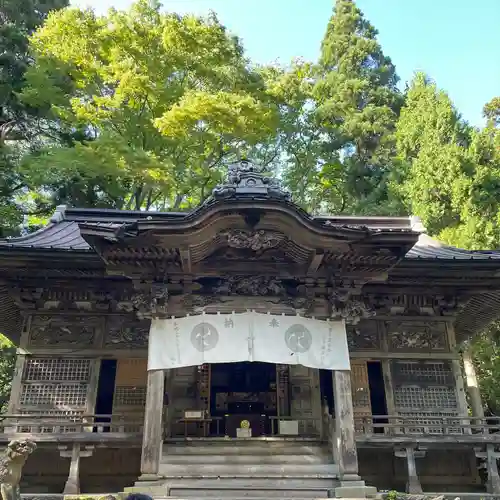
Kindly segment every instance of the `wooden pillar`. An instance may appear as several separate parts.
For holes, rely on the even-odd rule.
[[[163,430],[165,438],[170,438],[172,434],[172,418],[174,413],[172,391],[173,387],[174,373],[174,369],[168,369],[164,371],[164,385],[165,383],[164,391],[164,395],[166,395],[166,401],[164,397],[163,406]]]
[[[93,452],[93,448],[91,447],[81,451],[81,447],[80,443],[73,443],[71,451],[63,447],[59,449],[61,457],[67,457],[71,458],[69,472],[67,481],[66,481],[63,493],[65,495],[76,495],[80,494],[80,459],[82,458],[91,456]]]
[[[481,397],[479,386],[473,361],[471,355],[470,351],[467,347],[463,353],[463,360],[465,375],[465,380],[471,406],[472,414],[475,417],[484,418],[484,410]]]
[[[410,494],[422,494],[423,492],[418,476],[416,465],[416,458],[422,458],[425,454],[425,450],[416,450],[411,447],[407,447],[404,449],[395,451],[395,457],[406,458],[407,464],[407,470],[408,476],[406,488],[406,492]]]
[[[335,438],[338,455],[341,480],[345,481],[354,480],[359,480],[358,469],[358,459],[355,439],[354,420],[351,387],[351,376],[350,371],[344,370],[337,370],[333,372],[334,397],[335,415]]]
[[[457,397],[458,411],[460,416],[468,417],[468,409],[466,396],[464,386],[464,381],[461,367],[459,359],[451,360],[453,376],[454,376]],[[466,424],[469,422],[465,421],[464,423]]]
[[[148,371],[146,401],[143,436],[141,463],[141,480],[147,480],[156,479],[158,474],[162,444],[162,416],[164,392],[164,370]]]
[[[26,355],[17,353],[16,357],[15,368],[14,370],[9,401],[8,410],[8,414],[14,414],[18,413],[18,410],[21,393],[22,385],[23,374],[26,361]]]
[[[486,451],[476,451],[476,457],[483,459],[485,463],[488,476],[487,485],[487,492],[491,494],[498,495],[500,494],[500,476],[498,470],[497,461],[500,456],[500,452],[495,451],[495,444],[488,444],[486,447]]]

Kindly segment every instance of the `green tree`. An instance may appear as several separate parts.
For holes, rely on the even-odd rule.
[[[342,193],[340,205],[336,196],[331,207],[336,211],[353,213],[382,212],[388,213],[400,209],[389,202],[386,186],[386,179],[391,169],[394,146],[394,129],[403,99],[396,86],[398,79],[394,66],[389,58],[385,56],[377,39],[377,32],[352,0],[337,0],[322,43],[317,77],[313,90],[313,95],[316,102],[316,119],[321,132],[321,149],[325,152],[336,151],[340,159],[333,164],[327,161],[321,166],[320,178],[331,185],[342,186],[336,191]]]
[[[401,184],[395,187],[407,204],[407,211],[421,217],[429,233],[450,244],[470,249],[495,248],[500,244],[500,160],[498,131],[491,125],[482,130],[472,128],[462,120],[447,94],[422,74],[417,74],[408,91],[406,102],[397,125],[397,145],[401,168]]]
[[[31,107],[20,101],[19,96],[25,85],[25,73],[32,61],[29,52],[29,35],[42,24],[51,10],[61,8],[67,5],[67,0],[3,0],[0,5],[0,236],[9,234],[14,231],[30,208],[26,195],[27,187],[25,180],[18,169],[20,160],[26,152],[35,148],[40,137],[46,137],[50,126],[44,118],[44,110]]]
[[[249,67],[238,39],[227,32],[214,15],[206,19],[161,12],[159,2],[141,0],[125,12],[112,10],[105,16],[97,16],[90,10],[69,9],[52,14],[31,40],[36,62],[27,74],[28,87],[23,92],[23,101],[33,106],[49,106],[64,128],[85,130],[93,138],[68,147],[53,146],[24,164],[24,172],[30,182],[51,194],[53,203],[65,202],[82,206],[108,206],[138,209],[144,208],[177,209],[191,207],[206,197],[221,175],[221,163],[272,137],[275,132],[277,116],[272,100],[267,95],[263,78]]]
[[[12,343],[4,336],[0,333],[0,413],[4,413],[6,412],[9,399],[12,379],[15,365],[16,350]]]

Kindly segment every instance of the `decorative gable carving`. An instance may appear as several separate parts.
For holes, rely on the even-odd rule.
[[[105,347],[126,348],[143,348],[147,347],[149,335],[150,323],[148,320],[138,321],[134,318],[126,317],[110,317],[107,324],[107,329],[105,339]]]
[[[93,345],[96,337],[97,328],[100,321],[98,317],[80,316],[62,316],[34,315],[32,319],[29,334],[29,344],[36,347],[51,346],[55,346],[59,347],[76,345],[84,347]]]
[[[409,350],[436,351],[443,351],[448,350],[448,344],[446,334],[446,326],[445,322],[417,321],[392,321],[386,323],[386,328],[388,339],[390,349],[396,351]]]

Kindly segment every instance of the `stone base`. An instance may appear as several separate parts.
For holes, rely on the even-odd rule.
[[[365,482],[361,480],[348,481],[342,480],[339,486],[335,488],[334,493],[335,498],[363,499],[368,498],[375,498],[377,495],[377,488],[368,486],[366,486]]]

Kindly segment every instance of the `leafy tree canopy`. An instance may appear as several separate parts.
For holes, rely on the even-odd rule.
[[[264,82],[259,73],[250,69],[238,39],[227,32],[214,15],[206,19],[160,12],[160,4],[141,0],[124,13],[111,9],[106,16],[97,16],[90,10],[68,9],[51,14],[45,24],[31,39],[36,61],[27,74],[28,87],[23,91],[23,101],[34,106],[50,106],[54,115],[65,127],[84,128],[90,137],[73,147],[48,146],[39,156],[26,162],[24,172],[31,182],[49,190],[57,201],[85,206],[108,206],[137,209],[155,207],[176,209],[193,206],[205,197],[214,183],[220,179],[220,162],[243,152],[274,134],[277,118],[275,107],[267,95]]]

